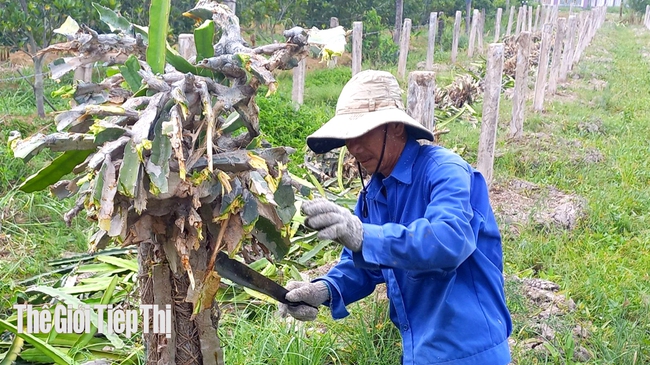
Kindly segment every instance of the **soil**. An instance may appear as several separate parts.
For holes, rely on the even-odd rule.
[[[548,348],[545,344],[555,339],[556,333],[561,332],[565,333],[571,331],[573,340],[576,345],[572,360],[579,362],[589,361],[593,356],[590,351],[579,345],[591,336],[592,323],[581,324],[574,322],[569,314],[575,311],[576,305],[573,300],[560,293],[560,286],[548,280],[533,278],[526,278],[522,279],[515,276],[505,278],[508,285],[517,289],[511,291],[510,295],[522,295],[521,300],[528,310],[532,312],[524,316],[518,316],[512,320],[519,322],[521,334],[528,334],[527,338],[516,342],[512,336],[509,340],[511,352],[516,353],[522,351],[534,351],[550,355]]]
[[[517,235],[521,228],[531,223],[541,228],[574,229],[581,219],[586,216],[586,201],[577,195],[564,193],[552,186],[543,187],[530,182],[516,179],[505,182],[495,183],[490,188],[490,199],[496,216],[501,225],[501,229],[507,230]]]
[[[0,70],[12,70],[19,69],[27,67],[32,67],[33,63],[32,58],[28,54],[23,51],[17,51],[9,55],[8,61],[0,62]],[[45,56],[43,65],[46,65],[58,58],[62,56],[50,53]]]
[[[558,102],[572,103],[577,101],[579,99],[577,95],[573,92],[567,90],[561,85],[560,85],[557,90],[556,94],[553,97],[554,100]]]
[[[589,83],[593,88],[593,89],[597,91],[601,91],[605,89],[607,87],[608,83],[607,81],[596,79],[598,78],[594,78],[590,80]]]

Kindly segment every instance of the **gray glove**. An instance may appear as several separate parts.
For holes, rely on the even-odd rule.
[[[362,223],[359,218],[354,215],[347,209],[325,199],[318,199],[304,202],[302,206],[302,211],[306,216],[305,225],[310,228],[319,231],[318,238],[322,240],[329,239],[340,243],[354,252],[360,251],[363,239],[363,228]]]
[[[299,281],[289,281],[285,288],[290,291],[286,295],[286,299],[293,302],[298,302],[302,301],[315,307],[310,307],[306,305],[289,306],[280,302],[278,312],[281,317],[286,317],[287,313],[296,319],[303,321],[312,321],[316,318],[318,311],[317,307],[326,301],[330,299],[329,289],[326,283],[322,281],[318,281],[314,283],[303,282]]]

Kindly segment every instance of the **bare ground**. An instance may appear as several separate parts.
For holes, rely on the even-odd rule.
[[[514,179],[509,181],[496,183],[490,188],[490,197],[493,209],[502,229],[505,229],[517,234],[524,225],[531,224],[546,228],[573,229],[586,214],[586,203],[584,199],[574,194],[565,193],[551,186],[540,186],[526,181]]]

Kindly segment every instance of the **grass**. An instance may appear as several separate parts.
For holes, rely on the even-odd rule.
[[[650,59],[642,54],[649,44],[650,34],[637,28],[607,23],[587,50],[587,54],[574,71],[579,78],[563,92],[577,95],[572,101],[550,100],[545,114],[530,118],[531,129],[552,134],[557,137],[580,140],[583,146],[597,148],[604,156],[604,160],[595,164],[577,164],[569,159],[556,159],[550,163],[541,161],[534,167],[521,164],[523,154],[536,154],[535,150],[513,152],[507,141],[501,141],[500,148],[505,154],[496,161],[496,170],[500,178],[510,178],[516,171],[517,177],[541,184],[550,184],[566,191],[573,191],[586,199],[589,207],[588,216],[574,232],[525,230],[517,237],[506,237],[504,250],[508,267],[515,272],[533,268],[537,276],[557,282],[579,306],[574,315],[577,321],[592,322],[592,335],[581,344],[594,353],[593,364],[623,364],[644,363],[649,359],[650,327],[650,279],[646,270],[650,265],[650,231],[647,227],[650,209],[648,174],[648,145],[646,137],[650,131],[647,121],[650,116],[650,87],[648,71]],[[602,133],[584,133],[577,125],[586,121],[602,122]],[[595,90],[589,82],[595,79],[604,80],[608,85],[603,91]],[[502,113],[500,134],[505,135],[508,120]],[[555,345],[562,351],[561,338]],[[551,362],[561,364],[563,356]],[[558,153],[567,152],[558,147]]]
[[[650,32],[639,27],[608,22],[600,31],[573,72],[575,79],[559,89],[564,96],[549,97],[544,114],[528,112],[525,128],[527,135],[522,143],[506,139],[512,104],[502,98],[495,170],[498,181],[519,178],[583,196],[588,206],[588,215],[573,232],[525,226],[516,235],[504,229],[505,274],[548,279],[559,284],[563,294],[576,301],[575,311],[551,319],[557,335],[538,351],[525,350],[523,343],[540,332],[530,321],[539,311],[525,297],[517,283],[507,283],[508,304],[514,319],[513,339],[517,342],[513,355],[518,364],[573,364],[576,351],[584,347],[591,355],[590,364],[639,364],[650,363],[650,202],[650,146],[647,140],[650,129]],[[387,320],[387,303],[372,296],[350,307],[351,317],[333,322],[326,309],[322,309],[317,323],[298,324],[275,318],[273,306],[250,307],[222,314],[220,334],[228,364],[399,364],[399,334]],[[66,252],[84,250],[87,224],[82,218],[76,219],[72,228],[65,227],[60,216],[72,202],[59,202],[45,194],[23,194],[15,188],[44,162],[42,156],[27,164],[12,158],[3,143],[0,151],[0,313],[8,313],[19,280],[46,270],[45,262]],[[337,96],[349,76],[349,69],[341,68],[312,71],[307,76],[304,105],[296,112],[290,102],[290,73],[279,74],[280,94],[260,102],[262,130],[272,142],[291,145],[303,151],[305,137],[333,115]],[[35,119],[30,88],[23,83],[13,82],[0,88],[2,140],[14,129],[28,135],[42,128],[51,128],[51,119]],[[470,162],[476,162],[479,127],[459,121],[451,126],[451,133],[442,137],[442,144],[457,151]],[[423,38],[414,41],[407,68],[414,70],[418,61],[424,60]],[[544,150],[535,149],[530,141],[530,133],[545,133],[551,136],[551,148]],[[568,157],[585,154],[588,149],[597,149],[604,158],[599,162],[589,163]],[[445,84],[451,80],[455,68],[446,66],[438,75],[438,83]],[[570,333],[575,323],[589,329],[590,336],[577,339]],[[436,63],[449,63],[449,52],[436,53]],[[580,127],[587,122],[601,126],[595,133]],[[596,89],[592,80],[603,80],[608,84],[601,90]],[[579,147],[567,147],[561,141],[579,141]],[[300,155],[290,166],[296,170],[301,159]],[[464,53],[459,52],[460,63],[467,64]]]
[[[72,205],[73,201],[60,201],[43,192],[32,194],[24,194],[17,189],[21,182],[40,168],[52,155],[47,153],[41,154],[28,163],[14,158],[6,143],[9,132],[17,129],[24,137],[40,131],[54,131],[50,118],[41,119],[35,116],[34,98],[29,85],[23,80],[12,80],[3,83],[0,93],[0,141],[0,218],[0,313],[6,314],[13,303],[13,297],[20,288],[16,286],[16,282],[48,270],[47,261],[71,252],[80,252],[86,249],[86,228],[90,225],[82,219],[78,219],[68,228],[63,221],[62,216]],[[49,79],[46,83],[47,92],[59,87]],[[17,74],[0,74],[0,78],[12,78]],[[61,110],[65,107],[60,101],[54,105]]]
[[[220,322],[220,338],[224,349],[225,363],[230,364],[270,364],[293,365],[334,364],[363,364],[374,365],[399,363],[401,354],[401,342],[397,329],[389,323],[385,299],[379,299],[374,295],[359,303],[349,307],[351,314],[346,320],[333,322],[325,310],[321,310],[317,321],[304,323],[289,318],[283,319],[276,316],[275,307],[266,305],[262,306],[248,305],[244,309],[224,310]]]
[[[278,320],[272,308],[268,306],[257,307],[249,306],[242,310],[236,310],[225,314],[220,321],[220,335],[226,363],[231,364],[248,364],[253,365],[262,364],[303,365],[339,363],[335,333],[331,332],[318,333],[319,329],[300,322]]]

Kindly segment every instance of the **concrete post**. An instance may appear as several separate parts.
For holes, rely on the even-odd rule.
[[[179,54],[184,58],[192,63],[196,61],[196,56],[197,54],[194,39],[194,34],[180,34],[178,40]]]
[[[509,16],[506,33],[506,36],[510,36],[511,34],[513,19],[515,8],[516,7],[512,6],[510,8]]]
[[[416,120],[420,122],[427,130],[434,131],[435,127],[435,119],[434,115],[435,103],[435,73],[431,71],[414,71],[409,74],[408,80],[407,103],[407,113]]]
[[[457,59],[458,49],[458,45],[460,33],[460,24],[462,16],[462,15],[461,11],[456,11],[454,24],[453,37],[451,55],[451,63],[455,63]]]
[[[488,46],[487,61],[487,69],[485,79],[481,127],[478,151],[477,169],[481,172],[489,185],[493,179],[493,169],[498,122],[498,118],[504,57],[504,47],[503,43],[493,43]]]
[[[352,76],[361,71],[362,59],[362,44],[363,30],[363,26],[362,22],[353,22],[353,36],[352,59]]]
[[[495,20],[495,24],[494,31],[495,31],[494,42],[498,42],[500,36],[501,28],[502,8],[498,8],[497,11]]]
[[[538,72],[536,80],[533,107],[535,111],[541,112],[543,109],[544,96],[545,92],[549,59],[549,51],[552,32],[552,24],[548,23],[543,25],[542,37],[539,56]]]
[[[528,69],[531,33],[526,31],[520,33],[517,39],[517,57],[515,83],[513,99],[513,104],[512,117],[510,125],[510,132],[509,134],[511,138],[519,138],[523,136],[523,128],[525,116],[525,103],[528,91]]]
[[[410,41],[411,27],[411,19],[405,17],[402,29],[400,35],[400,49],[398,63],[398,68],[397,75],[399,79],[404,79],[406,75],[406,66],[409,48]]]
[[[576,25],[577,19],[575,15],[570,15],[568,19],[567,31],[567,35],[565,39],[561,65],[560,67],[559,82],[564,82],[566,81],[573,55],[576,33]]]
[[[566,31],[566,18],[560,17],[558,20],[551,62],[548,86],[548,94],[555,94],[557,90],[557,84],[559,76],[560,69],[562,56],[562,49]]]
[[[468,58],[472,58],[474,53],[475,44],[477,36],[479,17],[480,17],[480,13],[478,9],[474,9],[472,19],[471,29],[470,31],[468,48],[467,52]]]
[[[427,53],[425,69],[429,71],[433,69],[434,58],[435,48],[435,44],[437,32],[438,22],[437,18],[438,14],[436,12],[432,12],[431,11],[429,21],[428,46]]]

